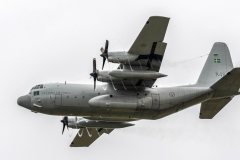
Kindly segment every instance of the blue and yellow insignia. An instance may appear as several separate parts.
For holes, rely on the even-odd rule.
[[[214,59],[214,62],[217,63],[221,63],[221,60],[219,59]]]

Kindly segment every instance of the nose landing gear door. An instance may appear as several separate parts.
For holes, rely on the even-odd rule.
[[[32,102],[31,102],[34,107],[36,107],[41,108],[42,106],[42,102],[41,97],[39,93],[39,91],[34,91],[33,94],[34,96],[30,99],[32,99]]]
[[[60,94],[56,94],[55,97],[55,106],[62,106],[62,95]]]
[[[40,97],[36,99],[36,103],[38,106],[42,106],[42,100],[40,98]]]

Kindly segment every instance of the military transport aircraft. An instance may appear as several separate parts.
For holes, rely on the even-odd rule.
[[[226,44],[221,42],[216,42],[213,46],[197,82],[193,85],[163,88],[153,88],[153,85],[158,78],[166,77],[166,75],[159,72],[167,44],[163,42],[169,21],[166,17],[153,16],[149,18],[138,36],[130,48],[127,52],[108,52],[109,41],[106,41],[105,48],[101,48],[103,60],[102,70],[106,60],[113,63],[119,63],[118,69],[110,71],[100,71],[96,69],[96,60],[93,58],[93,71],[90,75],[93,77],[94,85],[57,83],[35,85],[28,94],[18,98],[17,104],[32,111],[52,115],[65,116],[61,121],[63,124],[62,134],[66,126],[75,129],[79,129],[78,133],[70,145],[72,147],[88,147],[99,137],[104,133],[110,134],[114,129],[127,127],[135,125],[129,122],[144,119],[149,119],[154,120],[159,119],[180,111],[194,105],[201,103],[201,107],[199,117],[201,119],[211,119],[226,105],[230,102],[235,95],[239,95],[240,79],[240,68],[233,68],[229,50]],[[103,85],[96,85],[96,81],[107,82]]]

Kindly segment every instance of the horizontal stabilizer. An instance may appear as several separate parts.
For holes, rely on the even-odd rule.
[[[206,101],[201,104],[200,114],[199,118],[204,119],[211,119],[226,105],[231,101],[234,95],[238,95],[239,93],[238,94],[240,83],[240,68],[234,68],[220,79],[214,84],[209,88],[215,89],[213,98],[219,98]]]
[[[201,103],[201,106],[199,118],[202,119],[211,119],[226,105],[233,99],[231,98],[222,98],[224,99],[219,99],[204,101],[206,102]]]
[[[213,89],[218,90],[230,91],[233,92],[238,92],[240,84],[240,68],[234,68],[223,77],[210,87]]]

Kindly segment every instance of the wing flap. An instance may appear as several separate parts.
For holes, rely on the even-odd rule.
[[[222,98],[224,99],[219,99],[204,101],[206,102],[201,103],[200,115],[199,118],[202,119],[211,119],[226,105],[233,99],[231,98]]]
[[[76,135],[74,139],[70,145],[72,147],[87,147],[89,146],[104,133],[110,134],[113,130],[114,129],[97,128],[91,128],[85,129],[87,128],[83,128],[79,130],[77,135]]]
[[[167,43],[162,42],[158,42],[156,47],[155,52],[154,54],[161,55],[163,56],[165,52],[167,45]]]

